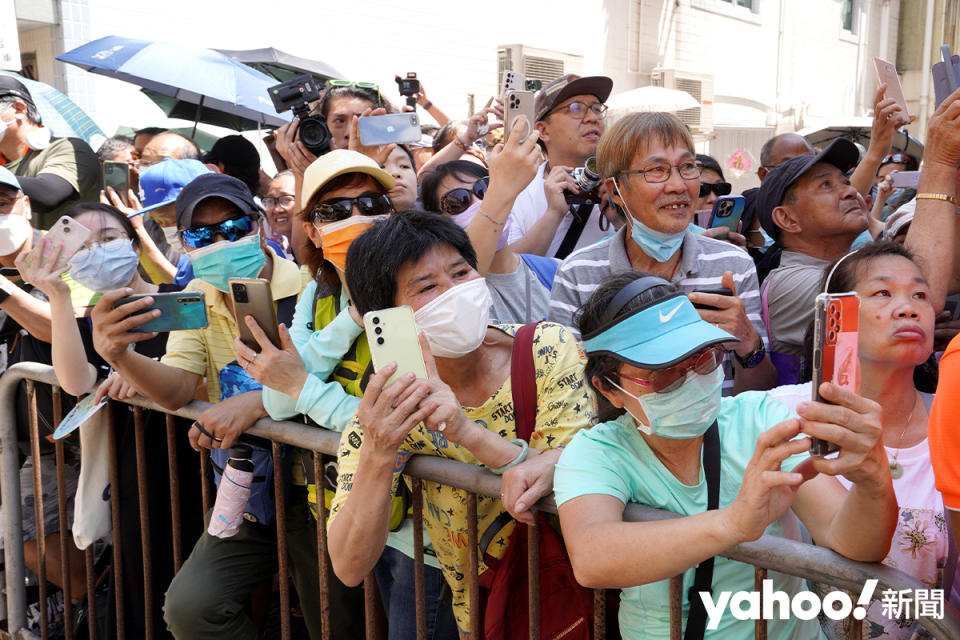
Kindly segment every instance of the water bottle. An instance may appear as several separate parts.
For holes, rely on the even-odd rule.
[[[239,444],[231,449],[229,460],[223,471],[215,503],[208,527],[208,534],[221,538],[231,537],[236,534],[243,519],[243,515],[250,497],[254,474],[254,466],[251,446]]]

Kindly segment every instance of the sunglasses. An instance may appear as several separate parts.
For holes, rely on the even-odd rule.
[[[327,82],[328,87],[356,87],[361,89],[365,89],[378,92],[377,93],[378,108],[383,106],[378,84],[373,82],[357,82],[346,80],[338,80],[332,79]]]
[[[699,197],[703,198],[708,196],[711,192],[718,196],[725,196],[730,194],[732,190],[732,184],[727,182],[721,182],[713,184],[702,182],[701,181],[699,191]]]
[[[476,181],[470,189],[462,187],[450,190],[441,196],[440,201],[440,212],[449,215],[457,215],[465,211],[472,204],[472,195],[476,195],[478,199],[482,200],[487,190],[489,183],[489,177],[482,177]]]
[[[384,194],[367,193],[351,198],[335,198],[318,204],[310,211],[309,218],[312,222],[333,222],[343,220],[351,216],[354,206],[358,209],[362,215],[369,216],[385,215],[393,213],[393,206],[388,196]]]
[[[679,364],[662,370],[653,370],[648,379],[642,379],[619,373],[620,378],[634,383],[655,393],[668,393],[680,387],[685,380],[688,372],[692,371],[701,375],[707,375],[716,370],[722,362],[724,357],[724,350],[717,345],[695,354]]]
[[[180,232],[181,241],[187,248],[201,248],[214,243],[218,235],[222,236],[226,241],[233,242],[250,234],[254,227],[255,219],[247,215],[230,219],[218,223],[193,227],[185,229]]]

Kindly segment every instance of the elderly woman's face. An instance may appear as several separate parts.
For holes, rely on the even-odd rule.
[[[409,304],[415,312],[428,303],[452,287],[480,277],[479,273],[471,267],[454,247],[444,244],[437,244],[415,262],[408,262],[401,266],[396,275],[397,292],[395,302],[397,306]]]

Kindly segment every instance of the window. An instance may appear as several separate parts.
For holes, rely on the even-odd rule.
[[[762,0],[689,0],[692,7],[712,13],[759,25],[760,23],[760,5]]]
[[[843,30],[853,33],[855,29],[854,11],[855,7],[855,0],[842,0],[841,21]]]
[[[753,0],[720,0],[726,2],[733,5],[746,8],[753,11],[753,4],[754,4]]]

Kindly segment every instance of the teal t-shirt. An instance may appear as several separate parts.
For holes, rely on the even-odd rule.
[[[629,415],[579,432],[566,447],[556,466],[554,490],[558,506],[581,495],[598,494],[613,496],[625,503],[634,502],[687,515],[705,512],[707,504],[707,488],[702,465],[697,486],[685,486],[662,464],[646,443]],[[731,505],[739,490],[746,466],[753,454],[757,438],[761,432],[793,416],[789,409],[763,392],[745,392],[733,397],[723,397],[718,421],[721,443],[721,481],[719,507]],[[669,638],[669,580],[622,589],[619,622],[622,637],[631,640]],[[713,575],[714,598],[722,591],[752,591],[754,587],[754,568],[750,565],[716,557]],[[784,620],[768,621],[768,636],[772,639],[816,638],[820,632],[817,621]],[[754,622],[737,620],[727,610],[715,631],[707,630],[705,637],[711,639],[741,639],[753,636]],[[766,529],[767,534],[799,539],[798,521],[790,510]],[[774,580],[774,589],[792,594],[804,588],[801,579],[769,571],[768,578]],[[808,455],[800,454],[784,460],[783,470],[791,470]],[[695,571],[693,566],[684,573],[683,594],[692,585]],[[683,614],[687,614],[689,603],[684,597]]]

